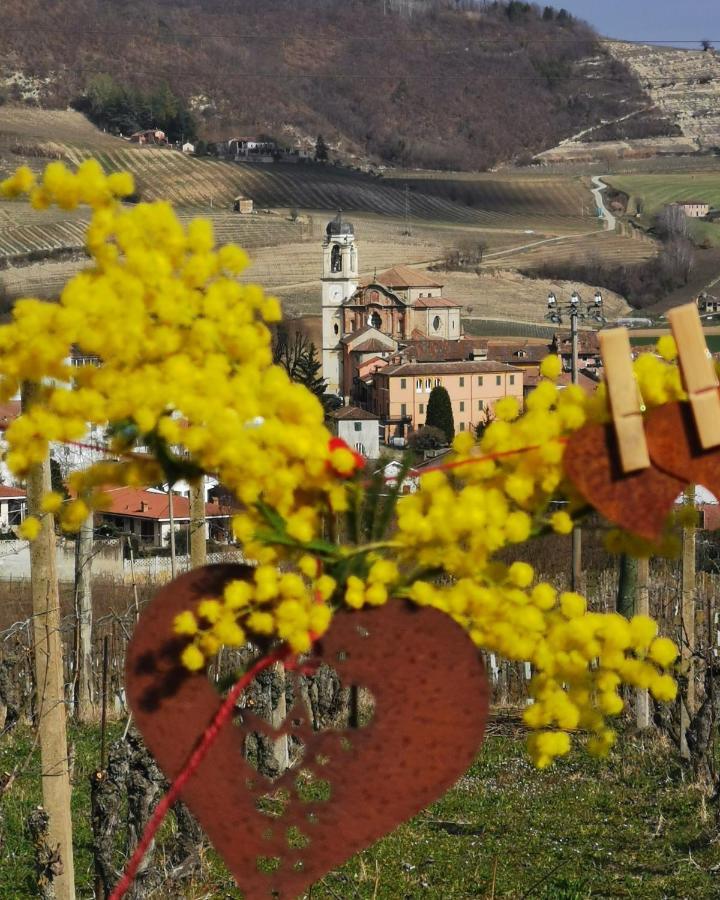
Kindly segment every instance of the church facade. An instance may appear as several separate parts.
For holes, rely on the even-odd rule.
[[[443,296],[443,285],[425,273],[400,265],[362,281],[358,274],[358,254],[353,226],[339,215],[327,225],[323,248],[322,300],[322,350],[323,376],[328,384],[328,391],[347,398],[356,394],[357,382],[386,364],[401,351],[417,342],[437,341],[438,358],[446,345],[451,358],[457,358],[457,346],[463,339],[459,304]]]

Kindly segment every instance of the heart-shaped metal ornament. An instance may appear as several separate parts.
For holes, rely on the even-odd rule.
[[[476,649],[464,631],[445,613],[395,600],[378,609],[337,612],[330,629],[316,647],[310,661],[330,665],[344,684],[366,687],[375,699],[373,720],[363,729],[312,732],[307,711],[296,702],[281,731],[274,732],[241,709],[242,725],[225,726],[181,795],[233,874],[246,899],[294,896],[439,797],[466,771],[482,742],[488,706],[488,682]],[[184,642],[171,635],[175,614],[194,607],[201,598],[219,595],[228,580],[247,577],[247,567],[213,565],[184,575],[162,589],[140,617],[128,650],[126,672],[127,695],[140,731],[169,780],[176,777],[222,702],[204,672],[190,673],[178,664]],[[273,782],[263,777],[244,759],[243,746],[247,733],[261,731],[271,736],[292,733],[305,745],[301,764]],[[308,778],[324,785],[324,795],[310,798],[305,790]],[[270,815],[260,800],[270,794],[283,798]]]
[[[720,448],[705,450],[700,445],[690,405],[685,402],[672,402],[652,410],[646,418],[645,431],[651,466],[629,474],[622,471],[613,425],[590,425],[579,430],[569,438],[564,455],[564,471],[587,502],[610,521],[628,531],[650,540],[657,540],[679,494],[688,484],[701,484],[716,496],[720,496]]]

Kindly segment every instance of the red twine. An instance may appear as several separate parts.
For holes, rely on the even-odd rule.
[[[110,900],[121,900],[133,883],[139,867],[149,847],[169,810],[179,799],[181,791],[199,767],[218,736],[222,728],[231,718],[238,698],[260,672],[277,662],[283,661],[290,653],[287,647],[258,661],[235,683],[193,750],[166,794],[161,800],[150,818],[121,878],[110,896]]]

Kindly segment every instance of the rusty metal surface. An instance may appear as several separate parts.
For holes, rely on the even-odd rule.
[[[654,465],[634,473],[626,474],[622,472],[614,432],[612,425],[589,425],[574,433],[568,440],[563,460],[565,472],[586,501],[611,522],[630,532],[650,540],[657,540],[661,535],[664,522],[672,508],[674,500],[683,488],[684,481]],[[658,447],[662,443],[658,434]]]
[[[689,404],[677,402],[667,404],[652,411],[647,418],[647,436],[649,452],[654,465],[665,472],[681,480],[686,484],[701,484],[720,498],[720,448],[705,450],[701,447]]]
[[[242,711],[243,726],[226,726],[182,795],[232,872],[246,899],[297,897],[308,886],[442,795],[468,769],[482,740],[488,708],[488,684],[475,647],[461,628],[442,612],[395,601],[373,610],[339,612],[313,657],[335,668],[345,685],[359,685],[371,691],[375,704],[373,720],[364,729],[312,732],[306,710],[297,703],[286,718],[284,729],[300,738],[306,747],[301,765],[273,782],[263,778],[242,756],[243,736],[252,731],[280,735]],[[162,589],[141,616],[128,649],[126,679],[128,697],[138,725],[150,749],[169,778],[175,777],[221,702],[205,673],[192,674],[178,667],[178,655],[185,642],[171,637],[173,617],[205,596],[217,595],[226,581],[243,576],[248,569],[238,566],[211,566],[188,573]],[[329,784],[330,796],[326,801],[305,802],[297,781],[300,769]],[[284,788],[290,796],[283,815],[273,816],[256,808],[258,799]],[[288,847],[288,830],[292,825],[307,841],[305,848]],[[259,860],[278,860],[278,868],[270,874],[257,869]]]

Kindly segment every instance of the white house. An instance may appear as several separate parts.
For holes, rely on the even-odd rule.
[[[352,448],[368,459],[376,459],[380,457],[379,440],[379,417],[370,411],[352,406],[340,408],[329,414],[331,429],[335,435],[343,440]]]
[[[110,508],[96,515],[96,527],[105,524],[123,533],[136,535],[143,544],[158,547],[167,546],[171,529],[170,520],[169,496],[164,490],[121,487],[107,490],[111,503]],[[206,504],[206,538],[226,541],[229,534],[230,511],[216,502]],[[191,519],[189,501],[186,497],[174,493],[172,515],[176,530],[188,527]]]
[[[27,509],[27,502],[26,491],[20,488],[4,485],[0,485],[0,531],[6,532],[21,524],[26,515]]]

